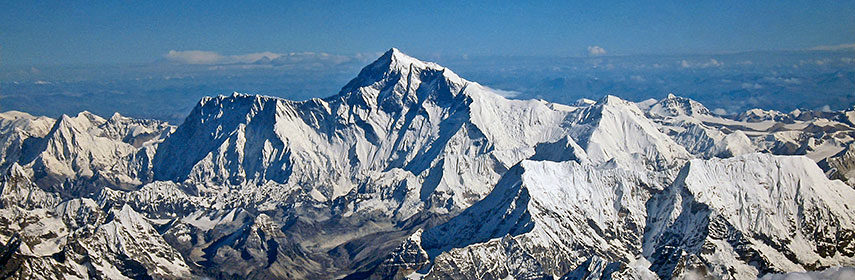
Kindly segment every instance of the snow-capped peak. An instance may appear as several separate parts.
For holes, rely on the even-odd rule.
[[[682,116],[711,115],[710,111],[702,104],[694,100],[687,98],[677,96],[670,92],[665,98],[652,105],[648,111],[651,115],[659,117],[671,117]]]
[[[423,69],[427,68],[438,69],[443,69],[445,68],[435,63],[429,62],[424,62],[420,60],[405,54],[396,48],[391,48],[382,56],[375,61],[375,63],[380,63],[385,64],[388,62],[392,67],[397,68],[402,68],[411,67]]]
[[[7,173],[6,175],[10,178],[24,178],[28,180],[29,180],[29,176],[26,172],[17,162],[13,162],[11,166],[8,168]]]
[[[750,109],[738,115],[737,119],[742,121],[749,122],[777,121],[782,122],[788,121],[791,117],[787,114],[774,110],[765,110],[756,108],[754,109]]]
[[[597,101],[591,99],[585,98],[581,98],[577,100],[572,104],[573,106],[582,107],[589,106],[597,103]]]
[[[574,125],[571,129],[571,134],[578,144],[583,147],[592,163],[599,164],[614,160],[618,163],[627,167],[631,165],[652,167],[656,169],[666,169],[675,167],[690,157],[687,151],[666,135],[659,131],[654,123],[648,119],[636,104],[619,98],[615,96],[607,95],[595,104],[581,111]]]
[[[602,104],[616,105],[619,104],[623,105],[626,104],[631,104],[631,103],[616,96],[612,95],[608,94],[610,95],[606,95],[600,99],[597,103]]]
[[[416,91],[430,89],[432,93],[440,89],[444,92],[449,92],[453,96],[457,95],[469,82],[464,80],[448,69],[435,63],[422,61],[409,56],[393,48],[388,51],[375,61],[362,69],[358,75],[341,89],[339,96],[349,100],[364,102],[368,105],[376,105],[381,106],[385,103],[391,103],[393,107],[398,107],[404,104],[416,103],[421,99],[430,98],[426,96],[419,98]],[[429,86],[422,88],[422,83]]]

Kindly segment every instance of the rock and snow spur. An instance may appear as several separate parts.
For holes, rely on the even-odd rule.
[[[814,162],[804,156],[776,156],[765,154],[751,154],[728,159],[693,160],[685,166],[673,184],[648,202],[648,228],[645,233],[644,256],[652,262],[652,267],[662,278],[700,272],[721,278],[731,277],[741,279],[751,278],[772,272],[813,270],[833,266],[855,264],[855,208],[849,205],[855,200],[855,191],[840,181],[827,179]]]
[[[644,172],[627,170],[616,167],[604,168],[572,162],[530,161],[526,160],[507,173],[489,196],[446,223],[426,231],[422,236],[422,245],[429,254],[435,257],[431,273],[450,278],[464,278],[476,275],[485,275],[499,279],[509,276],[519,279],[550,276],[559,277],[572,270],[590,257],[596,256],[612,262],[630,263],[641,255],[641,243],[646,214],[644,205],[652,191],[662,187],[653,176]],[[477,256],[491,256],[482,259]]]
[[[87,112],[55,119],[18,112],[0,113],[0,240],[4,245],[17,233],[23,241],[1,274],[20,279],[182,279],[186,278],[347,279],[459,278],[470,279],[670,279],[690,275],[750,280],[762,275],[853,265],[853,189],[834,178],[853,183],[854,111],[834,112],[796,111],[787,114],[753,109],[735,118],[713,114],[699,102],[675,96],[635,103],[610,95],[596,101],[584,99],[570,105],[505,98],[492,89],[464,79],[443,66],[418,60],[393,48],[364,68],[334,96],[300,101],[239,93],[202,99],[179,126],[115,115],[106,119]]]

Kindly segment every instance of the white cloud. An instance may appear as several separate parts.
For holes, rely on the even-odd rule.
[[[803,272],[795,272],[783,274],[768,274],[759,279],[764,280],[804,280],[823,279],[834,280],[855,279],[855,267],[833,267],[835,268],[830,268],[823,271]]]
[[[224,57],[218,53],[210,51],[193,50],[187,51],[179,51],[171,50],[164,56],[169,60],[176,62],[187,64],[212,64],[219,63]]]
[[[587,47],[588,55],[591,56],[597,56],[604,55],[608,52],[605,49],[599,46],[589,46]]]
[[[832,112],[832,111],[829,105],[824,105],[820,107],[819,106],[818,111],[825,112]],[[854,279],[855,279],[855,278],[851,278]]]
[[[482,86],[485,88],[497,94],[506,98],[512,98],[520,95],[521,93],[522,92],[511,90],[505,90],[490,88],[486,86]]]
[[[322,52],[318,53],[312,52],[307,52],[293,53],[284,54],[272,61],[272,64],[276,65],[280,65],[302,63],[315,63],[338,64],[355,60],[358,61],[363,61],[361,53],[353,56],[335,55]],[[380,55],[374,57],[375,59]]]
[[[764,88],[763,86],[757,83],[742,83],[741,86],[744,89],[760,89]]]
[[[769,77],[764,77],[763,80],[766,81],[781,84],[801,84],[802,82],[799,78],[793,77],[787,78],[771,76]]]
[[[254,63],[261,60],[265,58],[272,60],[277,59],[283,55],[275,53],[269,52],[261,52],[257,53],[253,53],[238,55],[226,56],[228,62],[225,63]]]
[[[711,58],[707,61],[694,62],[686,60],[685,59],[678,62],[683,68],[703,68],[716,67],[720,67],[724,65],[724,63],[712,58]]]
[[[702,67],[719,67],[724,65],[724,63],[717,61],[719,60],[713,59],[712,58],[706,63],[702,64]]]
[[[712,109],[712,113],[716,114],[717,115],[727,115],[727,111],[725,109],[721,108],[717,108],[713,110]]]
[[[332,63],[334,64],[346,62],[355,59],[359,60],[363,55],[350,56],[334,55],[326,53],[305,52],[293,53],[276,53],[267,51],[262,52],[232,55],[225,55],[212,51],[193,50],[185,51],[170,50],[164,57],[171,61],[184,64],[218,65],[231,64],[253,64],[280,65],[302,63]]]

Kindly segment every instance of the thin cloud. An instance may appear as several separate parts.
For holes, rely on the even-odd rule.
[[[855,49],[855,43],[851,44],[830,45],[828,45],[816,46],[809,49],[809,50],[830,51],[844,50]]]
[[[513,98],[518,96],[522,93],[521,92],[512,90],[504,90],[492,88],[485,86],[481,85],[485,88],[497,94],[506,98]]]
[[[742,83],[741,86],[744,89],[763,89],[764,87],[758,83],[749,83],[745,82],[747,83]]]
[[[716,67],[720,67],[724,65],[724,63],[712,58],[711,58],[707,61],[694,62],[683,59],[679,62],[680,66],[684,68],[703,68]]]
[[[216,52],[210,51],[195,50],[183,51],[170,50],[165,56],[168,60],[175,62],[186,64],[244,64],[255,63],[261,61],[271,61],[279,58],[283,55],[271,52],[264,52],[235,55],[223,55]]]
[[[258,53],[253,53],[238,55],[226,56],[227,63],[255,63],[260,61],[275,60],[283,55],[271,52],[260,52]]]
[[[353,56],[335,55],[326,53],[306,52],[276,53],[267,51],[262,52],[232,55],[223,55],[218,52],[197,50],[181,51],[172,50],[163,56],[170,61],[183,64],[206,65],[243,65],[247,64],[262,65],[271,65],[275,66],[306,63],[337,64],[353,61],[363,61],[366,54],[358,54]]]
[[[598,56],[607,54],[607,51],[603,48],[599,46],[588,46],[587,48],[589,57],[590,56]]]
[[[214,64],[218,63],[223,60],[223,56],[218,53],[210,51],[192,50],[186,51],[182,51],[170,50],[165,56],[168,60],[185,64]]]

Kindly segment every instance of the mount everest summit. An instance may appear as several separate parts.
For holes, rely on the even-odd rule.
[[[855,111],[828,112],[798,111],[786,113],[756,109],[731,117],[716,115],[696,101],[672,95],[635,103],[613,96],[566,105],[536,100],[508,100],[489,88],[464,79],[438,64],[423,62],[392,49],[366,67],[335,96],[299,101],[245,94],[202,98],[181,125],[114,115],[108,119],[86,112],[54,119],[17,112],[0,113],[0,241],[11,255],[2,270],[3,276],[19,279],[367,279],[680,279],[691,277],[718,279],[751,279],[775,273],[814,271],[855,263]]]

